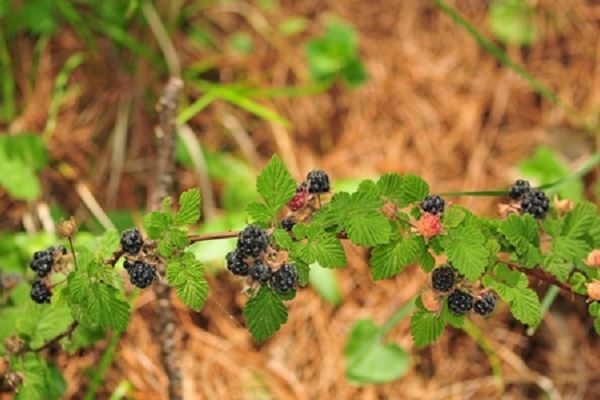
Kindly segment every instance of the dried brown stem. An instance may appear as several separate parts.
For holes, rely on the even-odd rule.
[[[157,130],[158,142],[158,152],[156,177],[153,195],[149,204],[151,211],[160,209],[162,200],[170,195],[173,184],[173,175],[175,160],[176,116],[180,92],[183,84],[180,78],[171,78],[167,84],[157,106],[159,114],[159,125]],[[176,319],[171,302],[170,293],[170,287],[164,282],[160,282],[154,286],[157,298],[157,314],[158,320],[155,325],[157,338],[160,348],[160,359],[168,379],[168,393],[169,399],[174,400],[182,399],[182,380],[179,368],[181,364],[179,355],[176,346]],[[164,265],[159,265],[159,273],[164,274]]]

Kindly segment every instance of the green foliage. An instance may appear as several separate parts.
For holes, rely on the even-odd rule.
[[[421,236],[412,235],[407,237],[399,237],[384,245],[377,246],[372,250],[370,261],[371,271],[371,275],[374,280],[386,279],[394,276],[401,272],[408,265],[415,262],[420,255],[426,250],[424,241]]]
[[[365,82],[367,77],[364,67],[358,56],[358,42],[356,33],[352,27],[341,21],[335,20],[331,20],[327,25],[325,34],[321,37],[313,39],[307,43],[305,49],[311,76],[314,81],[324,83],[331,83],[338,79],[343,79],[349,86],[354,87],[358,86]]]
[[[63,377],[54,365],[48,363],[34,353],[29,353],[19,359],[14,367],[15,371],[23,374],[23,385],[18,388],[16,393],[15,400],[58,400],[62,397],[67,385]]]
[[[455,228],[449,229],[448,234],[441,238],[441,243],[447,254],[449,260],[459,272],[470,280],[475,280],[479,278],[484,271],[488,262],[488,253],[485,245],[486,239],[483,233],[476,225],[470,224],[463,224]]]
[[[423,309],[420,309],[413,314],[410,322],[411,332],[415,346],[421,347],[434,342],[440,337],[443,332],[446,322],[441,316]]]
[[[541,262],[540,239],[537,225],[535,220],[531,215],[527,214],[521,217],[513,214],[500,223],[499,230],[514,248],[520,262],[529,267],[533,267]]]
[[[196,260],[193,254],[187,252],[182,254],[177,258],[171,259],[167,267],[167,278],[169,285],[175,288],[178,296],[182,302],[195,311],[200,311],[204,305],[208,295],[208,284],[204,276],[204,270],[201,263]]]
[[[534,21],[534,11],[527,0],[495,0],[491,6],[489,14],[489,22],[492,33],[499,39],[507,43],[522,45],[530,45],[536,40],[537,36],[536,27]]]
[[[325,300],[335,306],[339,306],[342,302],[342,291],[335,271],[327,268],[323,268],[319,263],[314,263],[310,265],[310,270],[309,281],[312,288]]]
[[[259,290],[253,297],[248,300],[244,309],[244,316],[248,325],[249,330],[256,341],[261,342],[265,340],[278,330],[286,322],[288,317],[288,313],[282,300],[279,295],[269,288],[265,286],[261,286]]]
[[[339,239],[332,233],[328,233],[321,227],[315,224],[311,225],[297,224],[294,228],[294,233],[298,241],[291,248],[291,254],[305,263],[310,264],[317,262],[323,267],[328,268],[333,268],[345,266],[347,261],[344,249]]]
[[[47,162],[47,154],[41,136],[34,134],[21,134],[12,136],[8,135],[0,136],[0,186],[5,189],[13,196],[18,199],[27,200],[34,200],[41,194],[41,186],[37,175],[45,166]]]

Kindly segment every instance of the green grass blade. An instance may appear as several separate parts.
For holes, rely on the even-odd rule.
[[[2,81],[2,103],[0,106],[0,120],[9,121],[14,117],[16,109],[15,102],[15,84],[10,57],[2,29],[0,29],[0,70],[2,72],[0,77]]]
[[[207,91],[203,96],[198,99],[193,103],[182,110],[177,117],[176,121],[178,125],[182,125],[188,122],[192,118],[212,103],[217,97],[213,92]]]

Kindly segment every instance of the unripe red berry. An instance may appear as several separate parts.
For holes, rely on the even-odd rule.
[[[592,267],[600,267],[600,249],[594,249],[589,253],[585,262],[587,266]]]
[[[418,232],[424,237],[428,239],[440,233],[442,226],[440,220],[440,216],[428,213],[423,213],[419,219],[416,224]]]

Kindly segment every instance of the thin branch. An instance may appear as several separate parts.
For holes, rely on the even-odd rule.
[[[39,348],[35,349],[32,349],[28,347],[24,347],[14,354],[15,356],[31,351],[37,353],[49,348],[64,338],[70,336],[74,331],[78,325],[78,322],[73,322],[67,329],[67,330],[60,334],[55,337],[49,341]]]
[[[585,298],[588,297],[574,291],[570,285],[566,283],[560,281],[543,271],[537,268],[529,269],[514,263],[509,262],[505,261],[499,261],[506,265],[510,268],[516,271],[519,271],[529,276],[534,277],[542,281],[546,282],[572,294]]]

